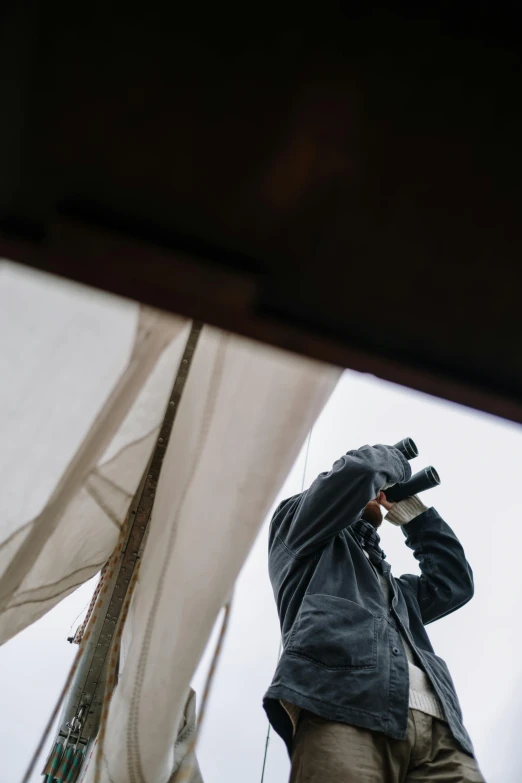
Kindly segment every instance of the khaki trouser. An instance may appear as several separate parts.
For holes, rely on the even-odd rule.
[[[353,726],[326,720],[308,712],[303,711],[294,740],[290,783],[426,783],[431,780],[440,783],[485,783],[475,760],[460,750],[452,736],[446,723],[416,710],[410,710],[406,740],[393,740],[380,733]]]

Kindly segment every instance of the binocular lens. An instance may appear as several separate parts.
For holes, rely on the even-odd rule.
[[[427,490],[439,485],[441,481],[438,473],[432,465],[415,474],[406,482],[396,484],[386,490],[385,493],[388,500],[392,502],[397,502],[411,496]]]
[[[406,438],[395,444],[395,448],[399,450],[408,461],[418,456],[418,450],[416,445],[412,438]]]
[[[427,479],[431,482],[432,487],[440,485],[441,481],[438,473],[432,465],[426,469],[426,475]]]

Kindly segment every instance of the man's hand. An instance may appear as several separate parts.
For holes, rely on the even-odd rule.
[[[376,498],[378,503],[382,506],[388,511],[392,509],[396,504],[395,502],[390,502],[386,497],[385,493],[381,490],[378,494],[377,498]]]

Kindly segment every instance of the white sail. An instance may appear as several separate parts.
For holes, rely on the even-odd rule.
[[[3,448],[3,473],[13,484],[0,518],[0,633],[3,641],[39,617],[99,568],[110,555],[152,449],[189,329],[189,323],[44,277],[26,274],[7,264],[0,275],[0,294],[6,307],[9,330],[3,330],[2,376],[10,375],[13,387],[6,391],[2,413],[12,417],[3,430],[10,435]],[[126,657],[111,704],[103,749],[104,779],[137,783],[166,783],[179,759],[173,754],[191,679],[220,609],[226,601],[257,532],[308,431],[338,380],[339,370],[206,327],[200,337],[174,425],[160,479],[126,637]],[[40,486],[37,473],[46,452],[55,460],[54,481]],[[107,363],[102,383],[89,387],[88,361]],[[85,782],[94,780],[93,762],[84,773]],[[52,373],[59,367],[63,384]],[[23,344],[22,355],[12,347]]]
[[[4,641],[34,621],[101,568],[115,546],[130,501],[138,485],[153,444],[188,331],[187,322],[41,275],[26,272],[6,263],[0,272],[0,378],[0,427],[2,442],[0,469],[5,489],[0,495],[0,643]]]

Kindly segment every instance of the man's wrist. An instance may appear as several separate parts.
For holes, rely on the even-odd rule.
[[[415,495],[398,502],[394,506],[387,514],[385,519],[395,525],[400,526],[404,525],[411,521],[428,509],[420,499],[419,497]]]

